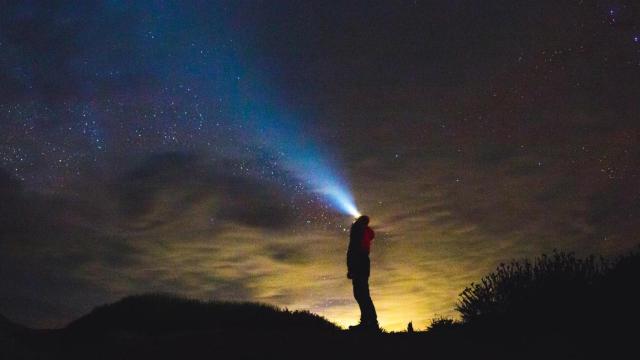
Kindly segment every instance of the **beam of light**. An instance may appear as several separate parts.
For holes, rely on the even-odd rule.
[[[336,160],[338,151],[332,151],[318,141],[320,137],[310,134],[315,127],[307,125],[314,119],[312,114],[303,115],[296,112],[294,94],[285,95],[287,86],[278,89],[278,68],[284,64],[267,64],[246,56],[246,52],[235,49],[236,43],[227,41],[232,39],[235,31],[231,31],[218,41],[224,40],[223,45],[209,40],[209,36],[191,32],[186,48],[180,44],[175,45],[181,57],[160,58],[160,62],[154,69],[166,72],[166,78],[174,79],[176,64],[188,64],[188,70],[180,79],[191,86],[202,89],[219,118],[225,123],[225,129],[232,128],[239,133],[238,148],[255,146],[277,158],[279,167],[301,184],[298,188],[321,197],[333,208],[347,215],[356,217],[360,215],[351,192]],[[181,3],[169,1],[169,14],[177,25],[196,23],[197,18],[186,16]],[[230,29],[237,27],[222,12],[206,15],[215,16],[206,23],[228,24]],[[156,23],[158,36],[164,36],[162,31],[168,21]],[[195,50],[206,48],[206,56]],[[166,29],[168,35],[173,34],[171,29]],[[254,152],[247,157],[257,157]]]
[[[291,159],[291,164],[298,177],[304,179],[310,186],[312,191],[322,196],[326,199],[337,209],[343,213],[357,218],[361,215],[356,206],[353,196],[346,185],[332,172],[332,169],[321,156],[317,155],[313,159],[312,157],[308,163],[302,159],[295,157]]]
[[[340,176],[338,161],[332,160],[336,151],[331,151],[319,141],[319,137],[313,135],[313,127],[300,125],[303,119],[307,124],[312,120],[301,116],[293,116],[287,109],[287,105],[275,99],[273,93],[265,90],[263,82],[243,76],[245,86],[235,84],[230,87],[228,98],[231,106],[227,108],[236,119],[238,115],[244,130],[243,135],[278,157],[280,162],[279,166],[295,178],[305,191],[319,196],[334,209],[340,212],[357,218],[361,215],[356,205],[354,198],[343,176]]]
[[[343,177],[339,176],[336,163],[331,161],[331,155],[314,136],[311,136],[294,121],[288,121],[286,117],[282,116],[280,110],[270,114],[259,111],[254,114],[255,125],[261,135],[259,141],[273,152],[281,155],[282,167],[302,183],[307,191],[321,197],[333,208],[340,212],[357,218],[361,215],[357,208],[354,198]]]
[[[333,201],[333,202],[339,209],[345,213],[357,218],[361,216],[361,213],[357,209],[355,203],[351,194],[346,192],[341,188],[336,185],[329,185],[320,189],[320,193],[321,192]]]

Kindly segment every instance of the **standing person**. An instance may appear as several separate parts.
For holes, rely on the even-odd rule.
[[[354,326],[349,326],[350,330],[359,329],[367,329],[378,330],[377,314],[373,303],[370,294],[368,281],[370,273],[370,262],[369,255],[372,241],[375,235],[373,230],[369,226],[369,216],[363,215],[358,218],[351,226],[349,247],[347,253],[347,265],[348,269],[347,278],[352,279],[354,297],[360,308],[361,315],[359,324]]]

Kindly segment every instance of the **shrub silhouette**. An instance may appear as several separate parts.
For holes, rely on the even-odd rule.
[[[491,327],[494,333],[508,332],[521,335],[544,334],[551,337],[554,333],[572,334],[601,334],[604,329],[621,329],[624,321],[638,318],[638,277],[640,273],[640,256],[635,252],[611,261],[591,256],[580,260],[573,253],[555,252],[549,256],[543,255],[532,262],[523,260],[500,264],[495,271],[486,276],[478,283],[473,283],[460,294],[456,308],[465,324],[481,328]],[[625,314],[611,315],[613,309],[624,309]]]
[[[461,323],[451,318],[443,316],[438,316],[433,318],[431,322],[427,327],[427,331],[432,334],[448,334],[460,328]]]
[[[412,321],[410,321],[407,326],[407,330],[406,331],[407,333],[412,334],[414,333],[414,329],[413,326]]]

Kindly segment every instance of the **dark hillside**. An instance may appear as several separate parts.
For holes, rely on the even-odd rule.
[[[186,299],[171,295],[153,294],[128,297],[112,304],[101,306],[67,326],[61,338],[61,346],[56,358],[122,358],[185,358],[207,356],[248,357],[279,356],[284,353],[309,357],[307,352],[320,344],[326,344],[314,352],[325,355],[329,344],[335,345],[341,332],[338,327],[319,316],[308,312],[282,310],[269,305],[250,303],[207,302]]]
[[[269,305],[252,303],[206,302],[162,294],[149,294],[125,298],[115,303],[98,307],[88,314],[68,325],[67,329],[70,333],[88,335],[123,332],[141,335],[166,335],[190,332],[214,332],[219,333],[283,331],[287,332],[304,331],[316,333],[330,333],[338,331],[338,327],[319,316],[308,312],[281,310]]]
[[[26,330],[26,328],[17,324],[14,323],[2,315],[0,313],[0,336],[22,331]]]

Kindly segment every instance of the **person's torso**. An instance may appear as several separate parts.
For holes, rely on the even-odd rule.
[[[369,254],[371,249],[372,242],[375,235],[373,231],[370,227],[366,227],[364,232],[362,241],[361,245],[363,253]]]

